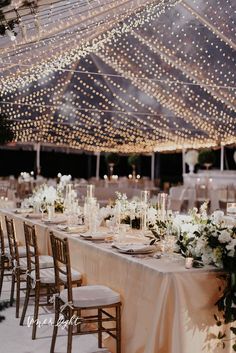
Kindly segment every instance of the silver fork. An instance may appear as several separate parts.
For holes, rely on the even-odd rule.
[[[152,259],[152,258],[156,259],[160,259],[161,257],[161,255],[159,254],[153,254],[145,255],[147,254],[143,255],[141,254],[137,255],[139,254],[135,255],[135,254],[131,256],[135,258],[146,259]]]

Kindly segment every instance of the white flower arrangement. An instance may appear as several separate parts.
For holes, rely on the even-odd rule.
[[[115,192],[117,197],[113,206],[109,205],[100,209],[99,213],[99,217],[105,220],[113,218],[119,217],[121,223],[126,223],[131,224],[135,228],[140,228],[140,221],[141,215],[143,211],[143,206],[141,203],[139,197],[132,200],[128,200],[127,195],[119,192]],[[157,211],[154,207],[148,206],[147,211],[147,223],[155,223],[157,215]]]
[[[55,207],[60,206],[60,204],[63,208],[63,200],[60,193],[59,193],[57,189],[52,186],[48,186],[44,184],[37,189],[33,192],[33,195],[28,198],[27,198],[22,202],[21,207],[24,208],[38,208],[42,207],[43,204],[45,207],[55,205]]]
[[[198,152],[194,150],[192,150],[188,151],[185,155],[185,161],[189,166],[191,165],[195,166],[198,162]]]
[[[194,150],[192,150],[188,151],[185,155],[185,161],[188,165],[190,170],[191,175],[194,171],[194,167],[198,162],[198,152]]]
[[[71,182],[72,176],[70,175],[63,175],[60,173],[58,173],[57,177],[59,178],[59,182],[58,187],[62,189],[66,186],[65,185]]]
[[[21,182],[31,182],[33,179],[33,177],[30,173],[26,172],[21,172],[18,178],[18,181]],[[33,173],[32,171],[31,173]]]

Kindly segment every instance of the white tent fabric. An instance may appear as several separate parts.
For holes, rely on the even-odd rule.
[[[235,3],[230,0],[208,0],[157,1],[133,0],[107,1],[103,0],[59,1],[41,1],[20,6],[19,0],[17,12],[12,10],[14,2],[9,6],[2,8],[2,25],[4,34],[0,38],[1,55],[0,67],[1,111],[7,114],[14,128],[17,141],[60,144],[91,151],[145,152],[216,146],[222,144],[236,144],[235,67]],[[20,22],[11,24],[15,17]],[[8,22],[10,33],[6,33]]]

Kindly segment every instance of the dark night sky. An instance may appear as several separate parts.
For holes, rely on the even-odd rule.
[[[46,177],[55,177],[59,171],[63,174],[70,174],[74,177],[83,178],[88,178],[95,175],[96,165],[96,156],[83,153],[79,154],[71,153],[66,153],[51,151],[52,152],[41,151],[41,174]],[[25,171],[29,172],[35,169],[35,151],[0,149],[0,175],[2,176],[13,175],[18,176],[20,172]],[[155,162],[156,164],[156,173],[155,178],[161,178],[161,182],[168,181],[172,183],[176,183],[181,181],[182,171],[182,153],[176,153],[168,154],[156,154]],[[142,156],[137,171],[142,176],[150,176],[151,172],[151,157],[147,156]],[[119,164],[115,166],[114,173],[123,176],[131,173],[131,168],[127,162],[127,156],[120,156]],[[236,165],[233,160],[233,149],[226,148],[226,153],[227,163],[224,164],[226,169],[228,164],[228,169],[236,169]],[[108,173],[108,170],[104,155],[101,155],[100,170],[100,177]],[[220,164],[220,150],[215,151],[217,158],[214,168],[219,168]]]

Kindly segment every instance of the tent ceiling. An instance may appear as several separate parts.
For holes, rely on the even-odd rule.
[[[15,129],[17,141],[28,142],[41,142],[69,146],[90,151],[148,152],[158,150],[174,150],[182,147],[195,148],[236,143],[235,66],[235,50],[236,46],[235,33],[235,2],[228,0],[137,1],[120,0],[42,1],[29,5],[19,1],[17,14],[12,8],[14,2],[9,6],[2,9],[4,19],[2,23],[5,27],[18,16],[19,24],[15,24],[13,30],[16,34],[15,40],[10,40],[9,34],[0,36],[1,59],[0,68],[1,110],[7,114]]]

